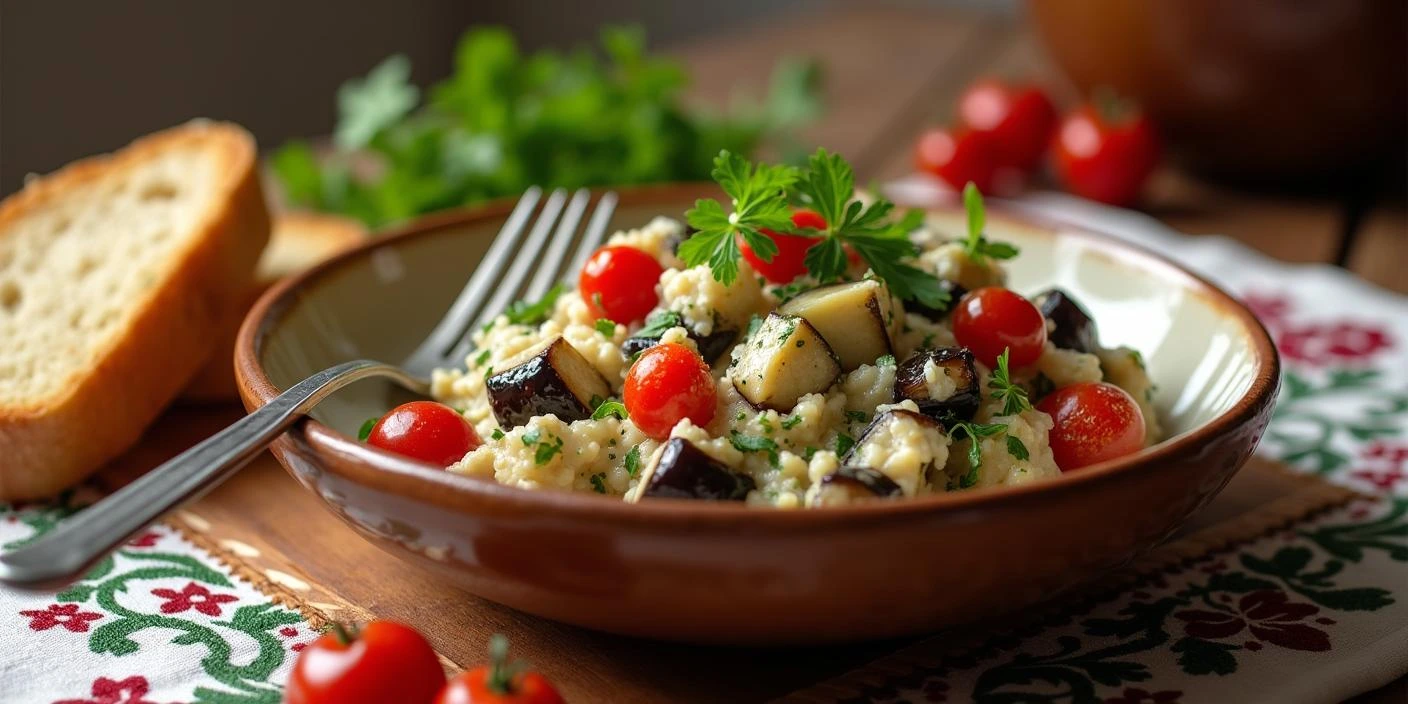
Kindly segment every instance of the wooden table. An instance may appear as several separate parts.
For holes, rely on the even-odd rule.
[[[840,673],[896,648],[898,643],[876,643],[840,648],[776,651],[699,648],[643,642],[593,633],[520,614],[463,593],[357,539],[267,457],[189,509],[199,520],[234,526],[259,548],[280,553],[302,579],[334,587],[340,596],[373,614],[417,624],[448,659],[465,666],[481,661],[485,634],[496,631],[532,645],[528,657],[584,701],[749,701],[773,697]],[[858,3],[818,14],[788,16],[770,25],[732,30],[673,49],[694,70],[694,94],[717,103],[738,88],[760,93],[767,68],[784,55],[818,56],[826,72],[827,115],[805,136],[851,157],[864,181],[906,174],[913,135],[949,112],[956,94],[975,76],[992,73],[1036,76],[1060,85],[1027,29],[1010,21],[963,13],[862,6]],[[1403,205],[1353,206],[1344,198],[1306,199],[1237,193],[1203,185],[1171,170],[1159,173],[1149,191],[1147,211],[1181,231],[1231,235],[1275,257],[1296,262],[1342,262],[1367,279],[1408,292],[1408,278],[1398,273],[1408,261]],[[237,415],[237,409],[176,410],[182,428],[171,437],[153,438],[150,445],[175,449]],[[1348,234],[1357,234],[1353,248],[1340,251]],[[1379,696],[1397,697],[1408,691],[1400,687]],[[573,653],[571,663],[558,662],[559,653]]]

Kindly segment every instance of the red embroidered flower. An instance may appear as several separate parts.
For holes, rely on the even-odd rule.
[[[1242,301],[1264,325],[1269,328],[1277,327],[1284,322],[1292,307],[1289,298],[1273,294],[1245,294]]]
[[[33,631],[44,631],[57,626],[61,626],[73,633],[83,633],[89,631],[89,622],[104,617],[99,613],[79,611],[79,604],[53,604],[43,611],[32,610],[20,611],[21,615],[31,618],[29,626]]]
[[[1142,689],[1130,687],[1125,689],[1121,696],[1107,698],[1103,704],[1177,704],[1183,695],[1181,691],[1170,690],[1155,692],[1150,692]]]
[[[1322,365],[1337,362],[1363,362],[1393,345],[1385,330],[1352,322],[1341,322],[1327,325],[1314,324],[1283,329],[1277,336],[1277,348],[1289,360],[1312,365]]]
[[[193,608],[200,613],[210,616],[221,616],[220,604],[238,601],[238,597],[233,595],[213,594],[204,587],[191,581],[180,593],[169,589],[161,588],[152,590],[152,594],[166,600],[160,607],[161,612],[167,614],[180,613]]]
[[[140,534],[128,542],[129,547],[142,548],[154,547],[161,536],[155,532],[149,531]]]
[[[1309,604],[1289,602],[1285,592],[1268,589],[1247,593],[1236,603],[1236,611],[1187,610],[1178,612],[1173,615],[1185,623],[1184,630],[1188,636],[1209,640],[1228,639],[1246,629],[1255,637],[1285,648],[1306,651],[1325,651],[1331,648],[1328,634],[1301,621],[1319,613],[1319,607]]]
[[[132,676],[118,681],[103,677],[97,678],[91,685],[91,699],[72,699],[56,701],[52,704],[157,704],[144,698],[151,688],[147,679],[141,676]]]

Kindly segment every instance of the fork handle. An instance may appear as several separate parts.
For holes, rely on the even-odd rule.
[[[93,564],[168,511],[207,492],[259,455],[273,440],[300,419],[303,414],[332,393],[356,381],[375,376],[389,377],[413,390],[425,393],[426,384],[395,367],[371,360],[357,360],[330,367],[299,382],[257,410],[116,491],[24,547],[0,556],[0,582],[15,586],[39,589],[61,587],[82,575]]]

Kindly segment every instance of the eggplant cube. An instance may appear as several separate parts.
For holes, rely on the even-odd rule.
[[[825,338],[840,361],[843,371],[851,371],[864,364],[873,364],[880,357],[893,352],[888,329],[893,312],[888,291],[879,281],[869,279],[861,281],[824,286],[801,294],[782,305],[779,312],[804,318]]]
[[[641,481],[646,484],[640,498],[676,498],[719,501],[742,501],[757,486],[751,477],[734,471],[716,460],[683,438],[673,438],[665,444],[656,461],[647,470]]]
[[[566,422],[589,419],[594,410],[594,403],[611,395],[610,386],[594,366],[564,339],[558,335],[512,367],[488,377],[486,384],[491,408],[500,426],[507,428],[523,425],[533,417],[551,414]]]
[[[823,392],[832,385],[841,373],[840,365],[827,342],[806,319],[774,312],[761,322],[758,328],[735,353],[735,363],[730,373],[736,390],[755,407],[789,412],[805,394]]]
[[[842,466],[836,471],[821,478],[818,489],[811,502],[816,506],[841,505],[863,500],[898,497],[903,494],[901,487],[889,477],[874,469],[867,467]]]
[[[941,454],[936,444],[948,445],[942,437],[946,432],[940,423],[926,415],[903,409],[891,409],[878,416],[867,428],[843,459],[841,464],[848,466],[871,467],[883,473],[900,487],[906,496],[914,496],[926,481],[929,473],[947,459],[946,451]]]
[[[1096,326],[1089,312],[1067,293],[1059,289],[1052,288],[1036,296],[1042,315],[1056,325],[1049,339],[1055,347],[1086,353],[1094,353],[1099,350],[1098,333]]]
[[[894,385],[896,398],[913,400],[923,414],[944,424],[946,428],[951,428],[954,423],[970,421],[978,411],[981,401],[981,394],[972,352],[965,348],[940,348],[931,350],[921,350],[898,366]]]

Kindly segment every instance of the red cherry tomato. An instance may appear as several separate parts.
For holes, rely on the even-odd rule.
[[[482,441],[473,427],[461,414],[443,404],[427,401],[415,401],[398,406],[376,422],[367,438],[367,444],[435,465],[444,467],[459,461],[465,454],[481,445]]]
[[[822,237],[815,237],[792,233],[781,233],[765,229],[761,231],[770,238],[778,247],[778,251],[769,262],[764,262],[740,236],[739,244],[742,255],[758,273],[762,275],[770,282],[777,284],[785,284],[808,272],[804,262],[806,251],[815,244],[821,241]],[[807,209],[799,209],[792,214],[792,221],[795,229],[799,231],[809,229],[817,230],[826,228],[826,223],[817,212]]]
[[[969,129],[991,135],[994,140],[1000,164],[1030,172],[1039,165],[1046,151],[1057,123],[1057,113],[1054,104],[1041,89],[1033,85],[1011,86],[994,79],[985,79],[972,84],[960,98],[958,109],[959,117]]]
[[[952,129],[935,128],[922,133],[916,145],[915,158],[917,168],[940,177],[956,190],[960,190],[971,180],[984,194],[992,191],[1001,162],[998,147],[991,135],[965,128]]]
[[[1069,471],[1136,452],[1143,448],[1145,433],[1145,422],[1137,402],[1120,387],[1098,381],[1074,384],[1054,391],[1039,402],[1036,408],[1052,417],[1054,424],[1048,439],[1058,467],[1063,471]]]
[[[716,391],[709,367],[697,353],[678,343],[665,343],[648,348],[629,369],[624,385],[623,400],[631,419],[643,433],[657,439],[665,439],[680,420],[688,418],[697,426],[708,425],[716,411]]]
[[[284,701],[288,704],[383,704],[387,702],[430,703],[446,681],[436,654],[424,638],[411,627],[391,621],[372,621],[357,633],[350,633],[341,626],[318,639],[301,653],[288,680]]]
[[[1032,364],[1041,356],[1046,339],[1046,321],[1038,309],[1021,295],[1001,287],[984,287],[968,293],[960,299],[953,313],[953,332],[959,344],[969,348],[978,360],[993,369],[1004,348],[1009,350],[1009,367],[1018,368]]]
[[[594,316],[608,319],[620,324],[627,325],[642,321],[658,302],[655,286],[664,269],[653,257],[636,248],[616,245],[602,247],[592,254],[584,265],[579,277],[579,291]]]
[[[544,676],[535,672],[516,672],[507,662],[507,642],[500,636],[495,636],[490,646],[491,662],[464,672],[451,679],[441,691],[433,704],[563,704],[564,700]]]
[[[1115,116],[1087,104],[1066,117],[1061,123],[1054,148],[1054,162],[1058,177],[1068,190],[1083,197],[1115,205],[1128,205],[1136,200],[1145,182],[1157,164],[1159,151],[1158,137],[1150,120],[1137,111],[1118,112]]]

